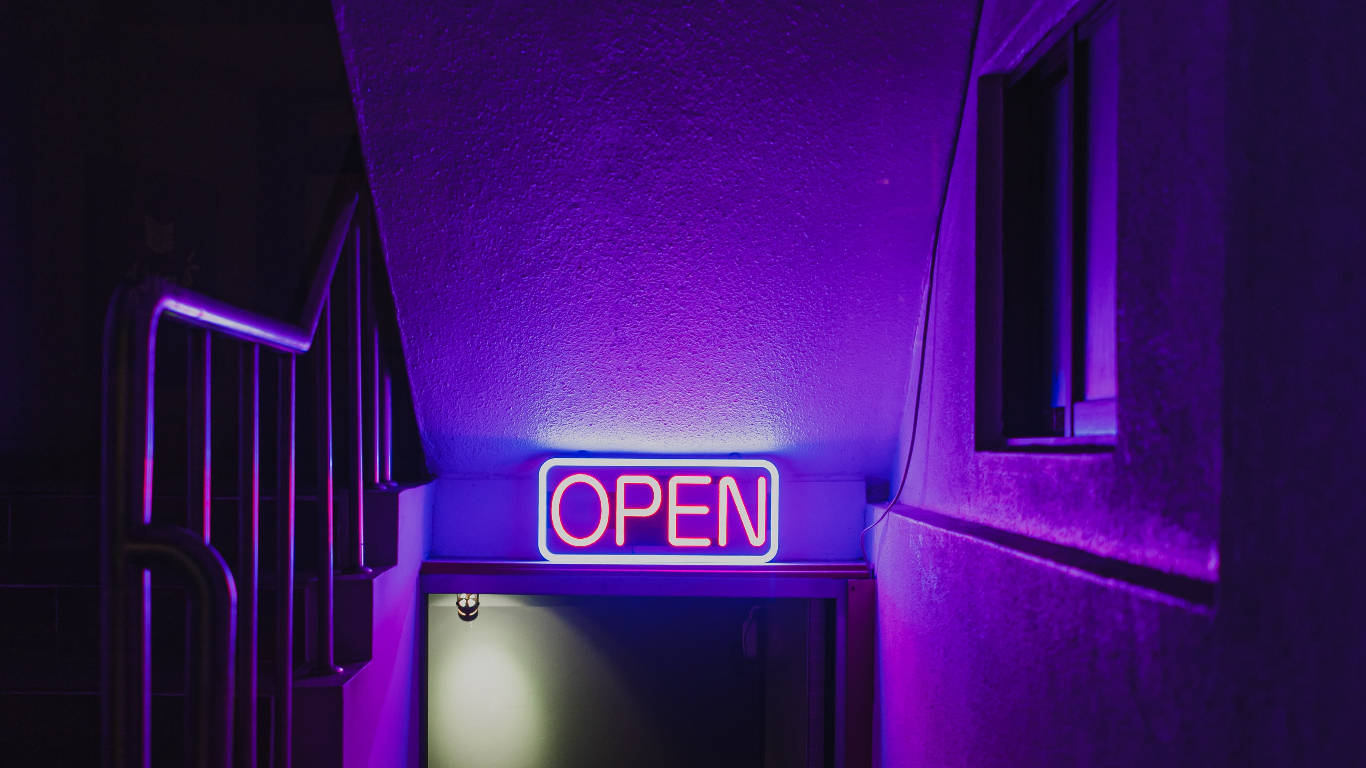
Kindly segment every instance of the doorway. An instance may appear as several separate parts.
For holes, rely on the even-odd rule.
[[[475,619],[462,619],[455,594],[429,594],[427,600],[426,755],[431,768],[512,768],[600,766],[819,766],[835,764],[837,601],[830,598],[481,594]]]

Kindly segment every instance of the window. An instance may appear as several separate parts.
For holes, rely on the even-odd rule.
[[[990,443],[1043,438],[1097,438],[1116,434],[1116,259],[1118,38],[1115,13],[1106,12],[1082,21],[1019,73],[982,79],[979,119],[979,239],[979,349],[992,359],[979,358],[979,375],[997,380],[979,382],[979,411],[994,415],[978,423]]]

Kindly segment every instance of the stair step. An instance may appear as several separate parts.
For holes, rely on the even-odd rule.
[[[99,505],[95,496],[0,497],[0,616],[22,631],[0,633],[0,721],[15,727],[0,730],[26,734],[20,752],[0,743],[3,765],[89,765],[98,763],[99,607],[98,568]],[[296,698],[296,740],[308,727],[335,740],[336,716],[344,708],[354,717],[355,704],[343,706],[349,689],[374,685],[363,676],[375,649],[375,605],[381,585],[392,594],[399,572],[399,491],[367,492],[366,531],[368,574],[338,575],[335,583],[336,655],[342,674],[313,678],[309,673],[316,643],[317,577],[309,572],[313,559],[305,542],[296,553],[294,667]],[[184,762],[186,661],[189,593],[168,576],[154,576],[152,596],[154,748],[153,765],[179,766]],[[274,627],[273,526],[273,504],[262,503],[259,681],[262,745],[267,744],[273,703]],[[235,500],[215,500],[215,541],[231,564],[235,533]],[[298,505],[297,529],[306,542],[317,506],[307,499]],[[408,523],[410,539],[426,525],[417,518]],[[330,754],[336,743],[299,756]],[[172,499],[162,504],[165,510],[184,509]],[[404,555],[415,563],[421,553]]]
[[[0,691],[23,692],[41,691],[80,692],[96,691],[99,681],[99,588],[92,586],[52,586],[0,585],[0,614],[10,626],[23,627],[25,631],[0,633]],[[176,694],[185,690],[185,651],[182,641],[186,634],[188,601],[182,586],[154,584],[152,598],[154,650],[153,689],[156,693]],[[313,657],[316,632],[316,577],[305,574],[296,579],[294,667],[306,671]],[[338,658],[352,663],[369,659],[368,638],[359,637],[365,633],[345,631],[350,624],[369,630],[369,608],[355,603],[370,592],[354,586],[344,591],[346,610],[338,612]],[[274,629],[274,585],[266,584],[261,595],[259,664],[264,677],[274,668],[274,647],[269,641]]]

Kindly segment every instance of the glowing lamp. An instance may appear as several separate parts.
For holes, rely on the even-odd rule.
[[[477,618],[479,609],[479,594],[475,593],[460,593],[456,595],[457,611],[458,617],[463,621],[472,621]]]
[[[770,461],[755,459],[729,459],[551,458],[541,465],[538,487],[538,548],[546,561],[567,563],[718,564],[761,564],[773,560],[778,547],[779,481],[777,468]]]

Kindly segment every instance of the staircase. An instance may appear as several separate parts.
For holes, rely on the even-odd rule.
[[[7,766],[92,766],[100,764],[99,670],[98,497],[93,494],[29,494],[0,497],[0,606],[7,623],[24,631],[4,633],[0,645],[0,716],[7,725],[0,733],[17,740],[0,744]],[[312,572],[299,571],[294,592],[295,638],[292,729],[294,766],[407,765],[417,753],[416,690],[413,665],[417,626],[417,572],[425,547],[428,486],[414,485],[366,491],[365,503],[368,575],[337,575],[335,602],[337,676],[310,675],[315,653],[317,578]],[[185,587],[153,576],[152,611],[155,654],[152,693],[151,765],[178,766],[190,764],[186,727],[184,634],[187,611]],[[257,766],[281,765],[268,747],[274,705],[273,651],[261,645]],[[273,634],[274,591],[266,571],[262,593],[262,638]],[[236,498],[219,498],[220,518],[232,522]],[[298,498],[298,519],[310,519],[312,498]],[[262,499],[264,512],[275,500]]]
[[[300,315],[292,324],[264,318],[159,280],[124,288],[114,297],[106,319],[102,488],[99,494],[0,496],[0,614],[25,631],[1,633],[6,663],[0,666],[0,714],[23,743],[2,746],[6,765],[217,766],[401,765],[416,761],[417,572],[425,549],[426,487],[395,484],[394,455],[414,465],[399,476],[420,479],[422,467],[387,276],[365,191],[338,193]]]

